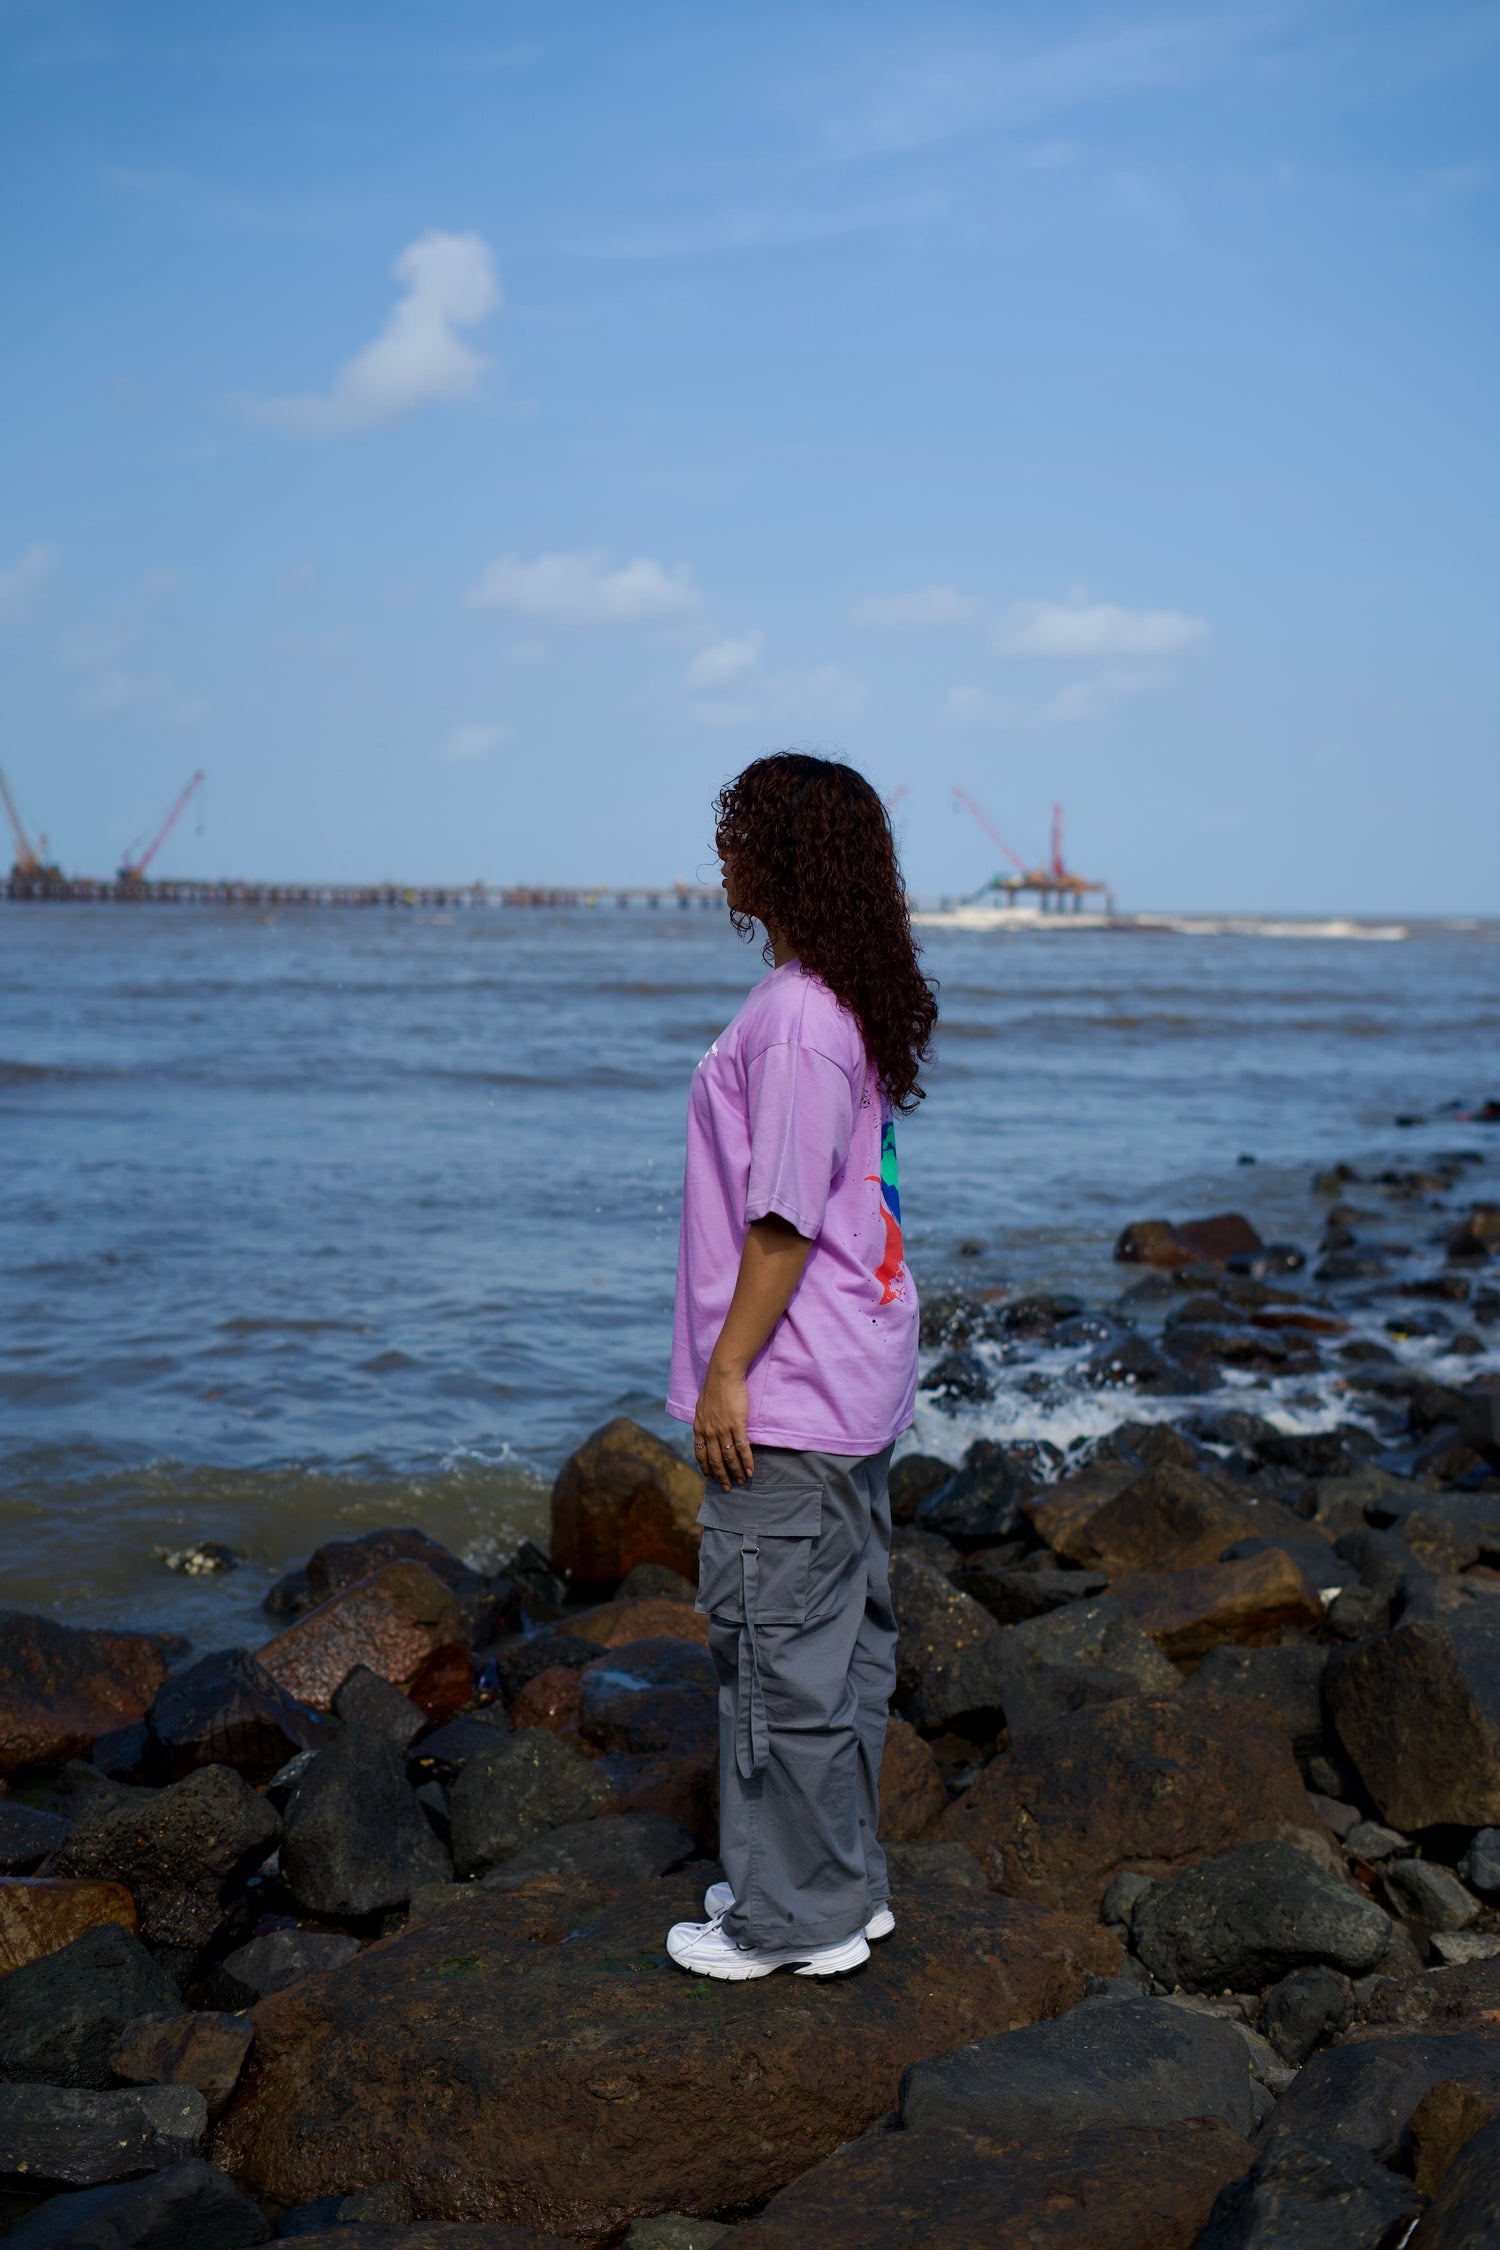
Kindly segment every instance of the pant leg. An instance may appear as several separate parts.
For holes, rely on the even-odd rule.
[[[861,1458],[757,1448],[756,1476],[730,1494],[711,1493],[706,1501],[700,1604],[710,1612],[710,1640],[720,1684],[721,1858],[736,1900],[725,1927],[744,1942],[765,1946],[836,1943],[864,1924],[870,1880],[861,1819],[863,1746],[852,1665],[867,1606],[871,1489]],[[784,1526],[818,1526],[799,1546]]]
[[[866,1595],[850,1668],[858,1707],[860,1824],[865,1859],[869,1908],[889,1900],[889,1879],[885,1855],[879,1841],[879,1781],[890,1701],[895,1693],[897,1630],[889,1583],[891,1521],[888,1482],[891,1448],[862,1462],[861,1473],[869,1493],[870,1525],[866,1554]]]

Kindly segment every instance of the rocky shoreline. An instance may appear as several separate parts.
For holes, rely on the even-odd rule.
[[[295,2237],[314,2250],[607,2250],[873,2250],[994,2243],[1090,2250],[1396,2250],[1492,2244],[1500,2193],[1500,1375],[1494,1371],[1500,1207],[1474,1194],[1481,1155],[1462,1149],[1414,1165],[1322,1175],[1320,1250],[1265,1243],[1238,1215],[1126,1229],[1116,1301],[949,1290],[924,1307],[927,1405],[1070,1377],[1118,1406],[1113,1428],[1073,1448],[978,1439],[959,1462],[909,1452],[892,1473],[901,1676],[882,1789],[898,1931],[851,1980],[718,1985],[673,1970],[661,1942],[716,1876],[716,1712],[705,1625],[692,1606],[700,1480],[660,1439],[622,1419],[594,1433],[557,1477],[549,1540],[486,1577],[411,1527],[326,1544],[271,1591],[266,1645],[201,1654],[161,1634],[83,1631],[14,1611],[0,1624],[0,2240],[24,2250],[221,2250]],[[1277,1409],[1293,1379],[1334,1380],[1344,1419],[1309,1431]]]

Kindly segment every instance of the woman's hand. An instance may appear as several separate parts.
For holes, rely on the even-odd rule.
[[[720,1364],[717,1355],[711,1361],[698,1401],[694,1421],[694,1451],[700,1471],[726,1489],[744,1482],[753,1474],[754,1462],[748,1436],[748,1394],[745,1374]]]

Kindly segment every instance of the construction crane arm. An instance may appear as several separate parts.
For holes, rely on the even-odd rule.
[[[954,785],[953,794],[990,839],[1007,857],[1020,875],[1025,876],[1028,872],[1024,863],[973,799],[962,787]]]
[[[127,858],[121,869],[122,877],[134,880],[143,880],[151,863],[167,840],[185,808],[205,778],[202,769],[194,773],[177,798],[155,836],[137,862],[131,864]]]
[[[14,842],[17,869],[24,873],[32,873],[37,867],[37,858],[24,829],[20,816],[2,770],[0,770],[0,800],[3,804]]]

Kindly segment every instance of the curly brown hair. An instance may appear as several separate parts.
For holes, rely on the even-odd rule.
[[[929,1055],[938,1011],[934,983],[921,971],[887,808],[867,779],[844,763],[789,749],[757,759],[724,787],[716,800],[716,849],[731,870],[740,905],[731,913],[737,929],[748,940],[758,919],[793,948],[805,971],[817,977],[855,1017],[885,1097],[898,1112],[909,1112],[925,1097],[918,1076]],[[764,958],[774,958],[769,936]]]

